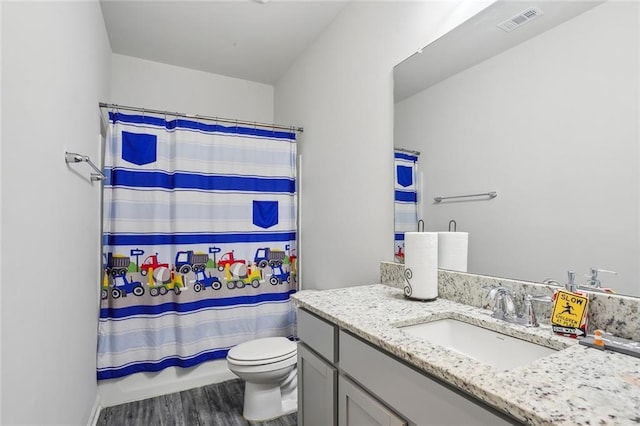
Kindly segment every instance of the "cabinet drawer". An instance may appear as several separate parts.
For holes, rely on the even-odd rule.
[[[330,323],[300,308],[297,313],[297,328],[298,336],[304,343],[331,363],[337,362],[337,327]]]
[[[381,400],[415,424],[462,425],[460,424],[489,425],[493,426],[519,423],[514,420],[465,394],[435,380],[408,366],[367,343],[341,330],[339,338],[340,355],[340,369]]]

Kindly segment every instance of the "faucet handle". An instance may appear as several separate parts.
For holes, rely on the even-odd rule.
[[[553,301],[552,297],[547,295],[535,295],[537,296],[527,294],[526,296],[525,294],[525,303],[527,300],[534,301],[545,302],[549,302],[549,303]]]
[[[617,275],[617,272],[615,271],[608,270],[595,268],[591,268],[591,274],[594,275],[594,273],[597,277],[597,273],[600,272],[610,273],[616,275]]]
[[[532,304],[533,296],[526,294],[524,300],[524,304],[522,320],[524,325],[528,327],[538,327],[539,325],[534,309]]]
[[[615,271],[608,270],[595,268],[590,268],[590,275],[586,275],[586,277],[591,278],[587,281],[587,285],[597,288],[601,288],[601,280],[598,279],[598,273],[601,272],[610,273],[617,276],[617,272]]]
[[[548,302],[552,302],[552,298],[549,296],[534,296],[527,294],[524,297],[524,303],[523,314],[521,319],[524,326],[529,327],[538,327],[539,325],[532,303],[532,301]]]

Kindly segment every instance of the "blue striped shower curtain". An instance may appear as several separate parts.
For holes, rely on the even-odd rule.
[[[103,269],[97,363],[97,376],[100,380],[121,377],[138,372],[158,371],[171,366],[190,367],[209,360],[224,358],[232,346],[254,338],[294,335],[295,314],[289,296],[296,290],[296,146],[294,133],[234,126],[228,127],[211,122],[111,112],[109,135],[106,142],[103,226]]]
[[[416,231],[418,219],[418,173],[417,169],[418,165],[418,156],[398,150],[394,150],[394,157],[395,182],[394,207],[395,232],[394,241],[394,256],[396,261],[404,264],[404,233],[410,231]]]

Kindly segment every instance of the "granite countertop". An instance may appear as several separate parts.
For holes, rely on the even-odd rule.
[[[577,340],[554,335],[549,326],[528,328],[491,318],[490,311],[440,298],[430,302],[409,300],[403,296],[402,290],[379,284],[319,291],[305,290],[292,295],[295,305],[306,309],[394,355],[419,369],[456,387],[526,423],[537,425],[609,425],[640,424],[640,359],[612,352],[589,348],[578,344]],[[507,371],[501,371],[490,366],[401,331],[398,326],[415,324],[439,318],[456,318],[556,349],[559,352]]]

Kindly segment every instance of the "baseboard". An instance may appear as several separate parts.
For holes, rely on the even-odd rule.
[[[137,373],[123,378],[100,381],[98,385],[98,393],[102,407],[109,407],[121,404],[145,399],[212,384],[219,383],[237,378],[227,367],[226,358],[201,364],[192,368],[171,367],[156,373]]]
[[[102,408],[103,408],[100,403],[100,399],[98,394],[96,394],[96,396],[91,412],[90,416],[88,420],[87,426],[97,426]]]

